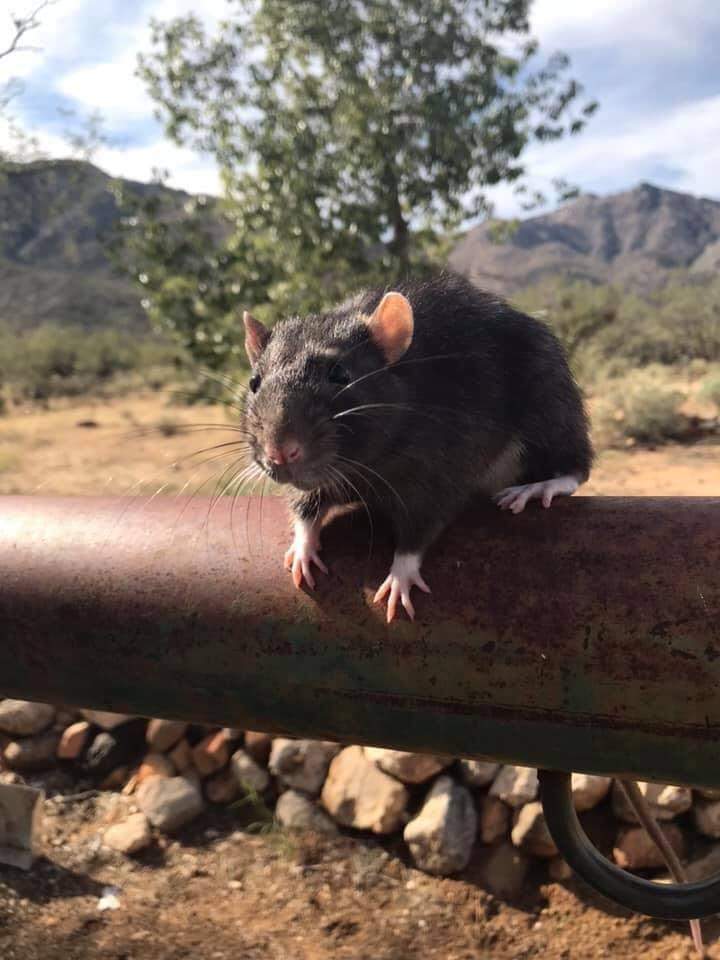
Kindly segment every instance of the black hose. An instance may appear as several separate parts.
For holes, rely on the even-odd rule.
[[[546,823],[555,843],[565,860],[579,876],[600,893],[619,904],[639,913],[665,920],[685,920],[698,919],[720,913],[720,874],[704,880],[685,884],[665,883],[660,884],[645,880],[620,869],[605,858],[589,840],[578,819],[572,800],[571,774],[567,773],[541,770],[539,774],[541,797]]]

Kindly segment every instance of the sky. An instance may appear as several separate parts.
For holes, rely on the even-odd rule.
[[[645,181],[676,190],[720,199],[720,0],[534,0],[530,24],[545,56],[560,48],[572,57],[572,74],[583,83],[588,96],[600,100],[600,109],[582,135],[550,144],[532,146],[525,156],[532,186],[546,187],[553,178],[563,178],[585,191],[603,194],[618,192]],[[231,8],[226,0],[58,0],[42,12],[42,25],[26,39],[35,48],[0,61],[0,84],[15,76],[24,87],[14,104],[14,113],[25,128],[33,131],[43,149],[55,157],[69,154],[63,132],[71,125],[63,110],[83,116],[96,109],[102,112],[109,141],[92,159],[107,172],[139,180],[150,179],[155,168],[170,170],[172,185],[194,192],[218,192],[218,175],[210,159],[169,144],[153,114],[153,104],[134,72],[138,52],[149,50],[149,21],[202,11],[201,18],[212,28]],[[488,193],[499,216],[523,215],[511,188],[503,184]],[[20,14],[31,8],[30,0],[0,0],[0,50],[10,32],[10,13]],[[7,134],[0,127],[0,148]]]

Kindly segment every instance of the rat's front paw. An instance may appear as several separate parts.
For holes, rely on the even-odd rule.
[[[393,563],[390,573],[376,593],[373,602],[381,602],[389,593],[387,608],[387,622],[390,623],[395,617],[399,599],[411,620],[415,619],[415,610],[410,598],[411,587],[416,586],[426,593],[431,593],[430,589],[423,579],[420,573],[420,567],[421,557],[416,554],[396,554]]]
[[[319,556],[320,545],[319,541],[296,536],[295,541],[285,554],[284,561],[286,569],[291,570],[293,582],[296,588],[300,589],[304,580],[311,589],[315,589],[315,582],[312,572],[312,564],[316,565],[323,573],[328,574],[327,568]]]
[[[529,500],[536,499],[542,500],[543,506],[548,509],[551,505],[554,497],[558,495],[572,495],[580,484],[575,476],[562,476],[545,481],[510,487],[502,490],[494,496],[494,502],[503,510],[509,510],[515,514],[521,514]]]

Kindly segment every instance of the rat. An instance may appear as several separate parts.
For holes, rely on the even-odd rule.
[[[506,300],[482,290],[463,277],[446,271],[429,279],[364,291],[326,312],[281,320],[270,330],[246,311],[244,317],[246,350],[252,367],[244,411],[244,425],[255,462],[276,482],[287,486],[295,536],[284,560],[296,586],[315,588],[314,569],[329,572],[321,557],[320,529],[335,513],[358,506],[390,523],[396,549],[390,572],[375,594],[375,603],[387,599],[387,622],[394,620],[400,603],[413,620],[412,587],[431,593],[420,570],[426,550],[475,496],[491,497],[500,508],[519,515],[534,498],[549,508],[555,496],[572,494],[588,477],[593,455],[583,400],[558,339],[544,323],[513,308]]]

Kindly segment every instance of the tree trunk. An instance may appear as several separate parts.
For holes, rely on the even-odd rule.
[[[390,246],[397,260],[400,276],[406,276],[409,271],[409,259],[410,237],[408,224],[404,217],[400,201],[398,184],[394,169],[389,164],[386,168],[386,180],[388,188],[388,194],[390,219],[393,229],[393,235]]]

